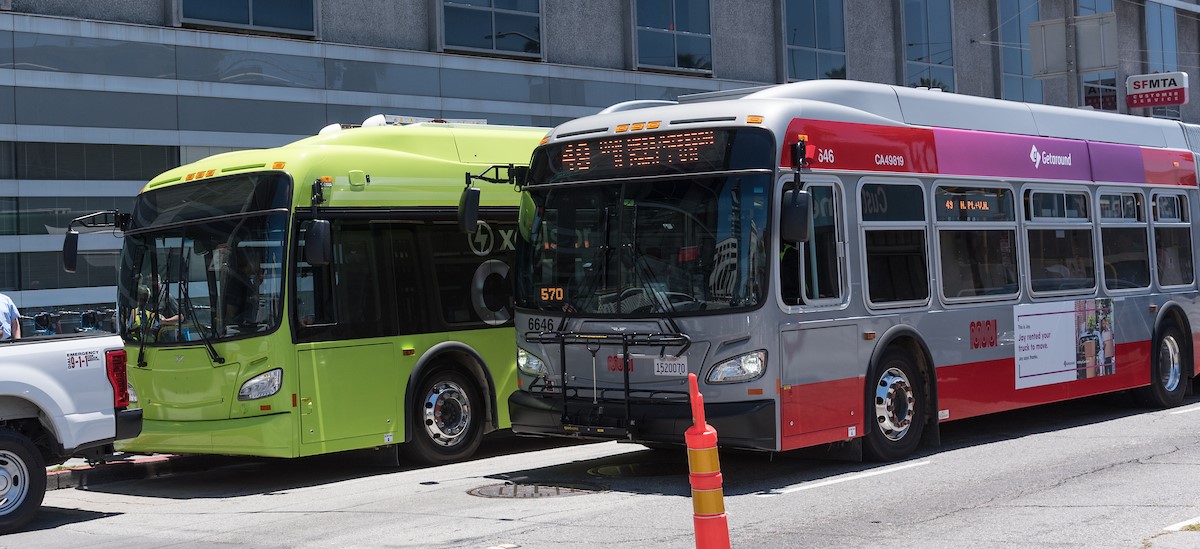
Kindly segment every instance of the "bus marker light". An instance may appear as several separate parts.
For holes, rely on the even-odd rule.
[[[758,115],[751,115],[746,118],[747,123],[758,124],[763,123],[763,117]]]
[[[875,339],[877,335],[876,332],[870,331],[863,333],[863,339],[868,341],[873,340]]]
[[[260,411],[269,411],[272,409],[271,405],[260,405]]]
[[[185,180],[188,181],[192,181],[194,177],[194,174],[190,173],[186,176]]]
[[[333,176],[325,175],[327,176],[321,176],[320,180],[324,183],[332,183],[333,181]]]
[[[293,393],[292,396],[292,405],[293,407],[297,407],[297,394]]]
[[[641,130],[645,127],[644,123],[639,122],[632,125],[631,128],[632,131],[636,131]]]
[[[1157,311],[1158,307],[1158,306],[1153,304],[1149,306],[1149,312],[1153,313]]]
[[[748,389],[747,392],[748,395],[762,395],[764,391],[760,388],[758,389]]]
[[[648,122],[646,125],[646,129],[655,129],[659,128],[660,124],[660,121],[651,121],[653,122]]]
[[[616,133],[621,133],[626,131],[629,129],[629,125],[625,124],[621,125],[618,125],[615,130]]]
[[[272,169],[276,169],[277,170],[282,169],[285,167],[286,163],[284,162],[274,162],[272,165]]]
[[[411,356],[415,355],[415,349],[411,348],[403,348],[402,351],[403,356]]]
[[[205,177],[210,177],[214,175],[215,171],[216,170],[207,170],[209,171],[205,172]]]

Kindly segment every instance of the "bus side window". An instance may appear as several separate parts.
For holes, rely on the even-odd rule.
[[[294,256],[298,258],[295,271],[295,318],[298,328],[303,329],[313,326],[331,325],[337,322],[336,309],[333,302],[333,290],[332,265],[315,267],[303,261],[303,246],[301,245]],[[303,243],[304,230],[302,226],[298,240]]]
[[[838,252],[842,232],[840,228],[840,196],[832,185],[822,184],[816,185],[810,184],[805,186],[811,197],[813,225],[809,242],[802,244],[800,249],[803,265],[801,271],[805,301],[827,300],[840,298],[842,294],[841,281],[841,264]]]

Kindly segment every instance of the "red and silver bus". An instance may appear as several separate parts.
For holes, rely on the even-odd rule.
[[[893,460],[914,452],[923,437],[936,437],[939,423],[995,412],[1129,389],[1148,405],[1179,406],[1196,372],[1196,338],[1200,325],[1192,219],[1200,213],[1192,128],[1179,122],[1028,104],[861,82],[818,81],[682,98],[679,103],[631,102],[561,125],[536,149],[523,189],[515,294],[520,389],[509,398],[513,430],[520,434],[625,439],[653,444],[679,442],[690,421],[686,374],[698,375],[708,414],[724,446],[775,451],[848,441],[872,460]]]

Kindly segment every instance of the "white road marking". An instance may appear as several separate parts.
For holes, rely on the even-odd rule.
[[[833,478],[821,481],[802,484],[780,489],[774,489],[764,493],[756,494],[762,497],[770,497],[805,490],[823,487],[827,486],[871,477],[884,474],[895,472],[919,466],[930,464],[930,460],[908,463],[876,470]]]
[[[1168,413],[1172,415],[1188,413],[1200,411],[1200,406],[1195,406],[1197,407],[1187,408],[1170,412]]]
[[[1186,527],[1190,525],[1195,525],[1200,524],[1200,516],[1193,518],[1164,528],[1164,531],[1179,531]]]

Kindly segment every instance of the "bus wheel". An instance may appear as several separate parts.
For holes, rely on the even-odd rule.
[[[416,461],[428,464],[441,464],[465,459],[475,452],[480,443],[482,435],[482,401],[474,385],[458,372],[446,369],[440,369],[426,376],[419,386],[416,394],[413,419],[414,432],[407,453]]]
[[[10,429],[0,429],[0,534],[11,532],[21,527],[33,517],[40,506],[44,497],[46,482],[45,465],[41,454],[28,438]]]
[[[1191,370],[1191,364],[1186,354],[1186,348],[1181,337],[1181,331],[1173,324],[1167,324],[1155,340],[1153,357],[1150,366],[1150,386],[1139,389],[1136,394],[1139,401],[1148,406],[1164,408],[1179,406],[1183,401],[1186,391],[1186,378]]]
[[[909,355],[897,348],[886,352],[881,360],[872,370],[872,374],[868,379],[865,429],[864,452],[869,459],[877,461],[893,461],[904,457],[914,452],[919,444],[925,421],[925,397],[920,374]]]

